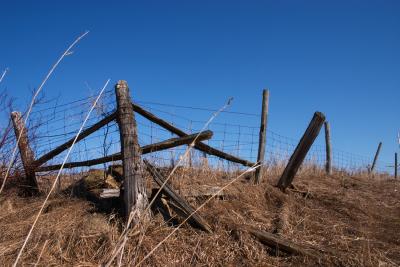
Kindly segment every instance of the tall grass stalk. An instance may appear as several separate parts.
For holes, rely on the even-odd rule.
[[[86,123],[90,116],[97,103],[107,86],[110,81],[110,79],[108,79],[103,87],[100,92],[95,101],[91,107],[89,111],[78,132],[75,137],[73,142],[66,155],[55,179],[50,190],[49,191],[32,225],[28,234],[25,239],[23,244],[13,265],[13,267],[16,267],[19,260],[25,247],[40,216],[46,205],[49,198],[56,187],[58,181],[65,164],[66,163],[73,148]]]
[[[33,107],[35,103],[38,96],[42,90],[45,84],[52,74],[57,67],[64,58],[72,53],[71,51],[74,46],[83,38],[90,32],[88,31],[87,31],[81,35],[69,46],[52,67],[34,94],[25,117],[24,124],[26,125]],[[10,160],[3,181],[2,185],[0,189],[0,194],[1,194],[3,190],[11,168],[15,159],[17,152],[18,147],[23,131],[21,131],[18,137]]]
[[[204,202],[186,218],[176,227],[175,227],[173,231],[169,234],[152,249],[140,262],[135,265],[136,267],[139,266],[155,252],[159,247],[173,235],[176,231],[180,229],[180,227],[184,224],[196,213],[201,209],[216,196],[220,194],[221,192],[232,184],[240,178],[244,176],[246,174],[255,171],[258,167],[262,166],[260,164],[256,163],[254,166],[250,167],[243,172],[224,186],[221,188],[211,196]]]
[[[3,72],[1,76],[0,77],[0,84],[2,82],[4,78],[8,71],[8,68],[6,68]]]
[[[224,106],[217,111],[213,113],[209,119],[204,125],[199,133],[185,151],[183,156],[179,157],[179,161],[174,167],[159,189],[153,197],[153,198],[145,210],[144,215],[150,209],[154,202],[157,197],[163,189],[183,160],[185,160],[196,143],[200,133],[207,129],[210,124],[217,116],[231,105],[233,98],[230,98]],[[124,231],[121,235],[118,242],[116,247],[112,251],[110,259],[105,266],[107,267],[111,266],[112,263],[119,252],[123,253],[123,248],[126,242],[124,242],[126,236],[128,236],[130,229],[129,229],[132,222],[134,216],[130,213],[126,227]],[[137,249],[139,249],[145,235],[147,228],[142,231],[142,236],[139,241]]]

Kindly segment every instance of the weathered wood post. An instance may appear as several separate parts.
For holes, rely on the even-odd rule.
[[[328,121],[327,120],[324,124],[325,134],[326,152],[326,162],[325,169],[327,174],[330,175],[332,174],[332,157],[331,142],[330,129],[330,125]]]
[[[141,151],[138,142],[137,128],[128,86],[126,81],[121,80],[116,84],[115,89],[117,104],[117,120],[120,133],[121,151],[123,167],[124,182],[123,186],[124,196],[125,214],[128,220],[130,216],[133,216],[133,222],[138,223],[140,217],[148,215],[143,213],[147,206],[148,202],[144,178],[144,168],[141,156]]]
[[[380,151],[382,146],[382,142],[379,143],[379,144],[376,152],[374,158],[370,171],[370,173],[373,173],[374,170],[377,162],[377,160],[379,156]]]
[[[261,180],[263,168],[262,164],[263,164],[265,156],[266,143],[266,139],[267,123],[268,119],[269,99],[269,90],[263,90],[262,110],[261,117],[260,127],[259,138],[259,143],[257,159],[257,164],[261,165],[256,169],[255,174],[255,183],[258,184],[262,181]]]
[[[399,154],[395,153],[395,160],[394,171],[394,175],[395,179],[397,179],[397,175],[398,165],[398,159],[397,155]]]
[[[313,117],[301,139],[291,157],[277,185],[283,192],[292,182],[300,166],[304,160],[308,152],[319,133],[322,126],[325,120],[325,115],[320,112],[315,112]]]
[[[15,134],[17,141],[19,137],[18,147],[20,151],[21,159],[25,173],[25,178],[22,184],[22,193],[26,195],[33,195],[39,193],[36,177],[35,175],[34,162],[35,161],[34,154],[30,146],[26,127],[25,126],[24,121],[20,112],[15,111],[11,113],[11,117],[14,129]]]

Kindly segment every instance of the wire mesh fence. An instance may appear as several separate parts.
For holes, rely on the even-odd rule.
[[[189,134],[198,132],[202,130],[210,130],[214,133],[213,138],[204,143],[222,151],[253,162],[257,162],[257,154],[258,150],[260,114],[232,111],[221,111],[211,123],[207,125],[207,120],[219,109],[176,105],[142,101],[133,101],[150,112],[169,122],[178,128]],[[45,106],[37,108],[31,115],[28,125],[31,145],[36,154],[36,158],[52,150],[75,136],[83,120],[94,101],[94,97],[89,97],[66,103],[62,103],[57,99],[47,102]],[[120,139],[118,125],[113,121],[76,144],[67,161],[84,161],[114,154],[120,151]],[[265,162],[265,166],[285,166],[297,145],[298,139],[290,138],[268,129],[267,136]],[[349,172],[366,171],[372,162],[373,158],[339,150],[333,148],[332,155],[332,164],[334,169]],[[136,115],[139,143],[142,146],[162,141],[176,136],[169,131],[137,114]],[[180,164],[194,165],[205,162],[210,166],[225,170],[240,169],[242,166],[196,150],[192,150],[187,158],[183,160]],[[116,110],[116,104],[114,90],[108,90],[104,94],[87,123],[86,129],[92,125]],[[145,158],[162,166],[176,165],[188,146],[181,146],[164,151],[147,154]],[[312,165],[323,169],[326,161],[326,148],[320,136],[308,153],[304,164]],[[379,172],[392,172],[388,164],[378,161],[375,170]],[[66,150],[55,157],[46,164],[50,165],[61,163],[66,155]],[[106,167],[117,162],[111,162],[98,167]],[[9,139],[10,147],[16,141]],[[84,170],[90,167],[85,167],[78,170]],[[322,130],[320,135],[324,135]]]

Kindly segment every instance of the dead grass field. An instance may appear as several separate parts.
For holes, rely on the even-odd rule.
[[[275,188],[279,172],[271,170],[260,185],[253,185],[245,179],[239,180],[226,190],[224,199],[213,199],[199,212],[213,228],[213,234],[206,234],[187,225],[180,229],[157,250],[143,265],[148,266],[400,266],[400,183],[386,177],[369,177],[365,175],[354,175],[336,174],[329,177],[318,171],[304,171],[294,180],[295,190],[284,193]],[[122,230],[120,219],[114,214],[99,211],[90,201],[72,198],[66,194],[54,197],[48,204],[20,260],[20,266],[98,266],[107,261]],[[38,210],[43,201],[43,197],[31,198],[21,198],[16,196],[11,189],[0,197],[0,266],[11,266]],[[142,243],[138,247],[138,236],[131,236],[127,242],[121,262],[123,266],[132,266],[139,261],[160,241],[174,229],[167,225],[160,214],[155,214],[149,225]],[[298,244],[310,246],[319,250],[322,255],[320,259],[286,254],[267,247],[242,230],[246,226],[252,226],[271,233],[275,233]],[[180,170],[174,177],[172,183],[178,192],[197,185],[223,185],[230,181],[234,176],[203,168],[198,170]],[[187,198],[191,204],[196,207],[205,199]]]

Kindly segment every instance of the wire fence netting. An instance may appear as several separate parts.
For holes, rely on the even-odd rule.
[[[210,140],[204,141],[209,146],[252,162],[256,162],[258,154],[260,114],[256,114],[227,110],[220,112],[210,124],[206,124],[211,116],[217,112],[219,108],[210,108],[174,105],[170,104],[141,101],[133,101],[138,105],[189,134],[196,133],[202,130],[211,130],[214,134]],[[92,96],[67,103],[62,103],[61,99],[54,99],[36,107],[32,113],[27,125],[32,148],[37,158],[47,153],[68,140],[74,138],[96,97]],[[120,151],[120,139],[118,125],[114,120],[91,135],[76,143],[67,161],[83,161],[111,155]],[[192,165],[207,163],[208,165],[225,170],[240,169],[242,166],[193,149],[185,160],[181,158],[188,146],[184,145],[179,147],[144,155],[145,158],[161,166],[170,166],[178,163]],[[267,132],[266,153],[264,161],[265,166],[285,166],[297,145],[299,140],[282,135],[268,128]],[[335,170],[354,172],[367,171],[374,158],[332,148],[332,165]],[[137,114],[135,115],[140,146],[143,146],[166,140],[177,136],[160,126]],[[116,110],[116,103],[114,90],[107,90],[95,108],[86,124],[85,130]],[[322,130],[319,136],[311,148],[304,163],[317,167],[324,168],[326,160],[326,151]],[[388,163],[378,161],[375,168],[376,172],[393,172]],[[67,150],[48,161],[45,165],[59,164],[64,160]],[[10,150],[15,143],[15,137],[11,135],[6,141]],[[106,167],[119,162],[110,162],[99,167]],[[94,167],[80,168],[79,170],[89,169]]]

